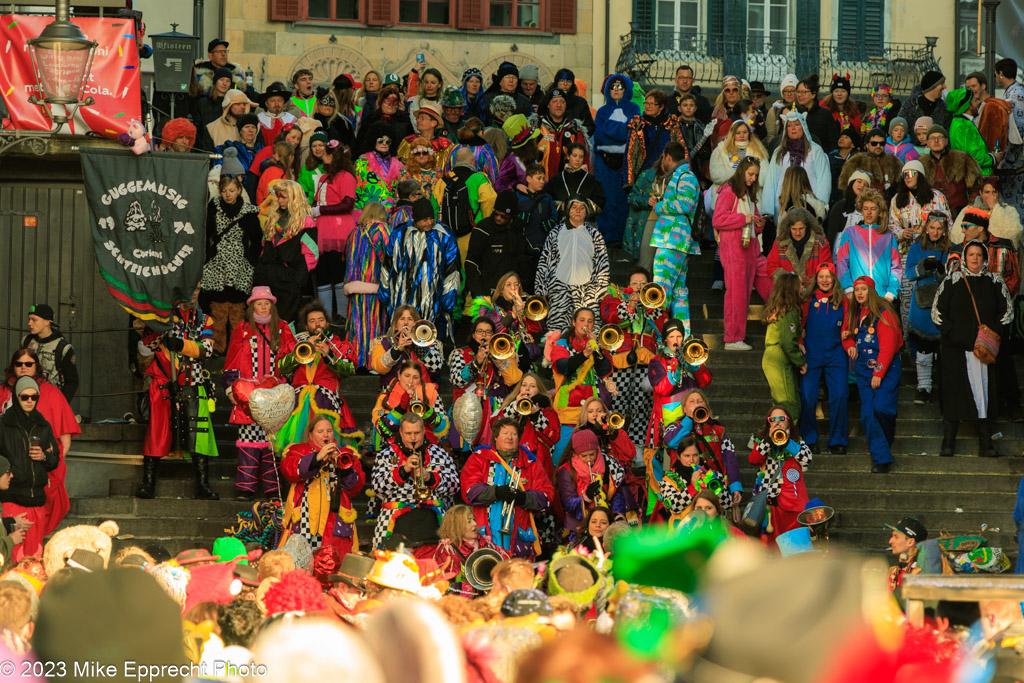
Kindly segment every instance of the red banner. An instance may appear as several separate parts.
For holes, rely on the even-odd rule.
[[[91,71],[82,97],[92,97],[96,102],[89,106],[82,106],[61,132],[82,135],[90,131],[111,138],[127,131],[130,120],[141,116],[139,60],[134,25],[132,19],[82,17],[73,20],[88,38],[98,43]],[[11,122],[5,121],[5,127],[29,130],[52,130],[51,122],[41,107],[29,103],[28,98],[34,94],[39,95],[27,40],[38,36],[46,25],[54,20],[53,16],[0,15],[0,92],[11,117]]]

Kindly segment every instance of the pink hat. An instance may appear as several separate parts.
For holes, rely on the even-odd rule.
[[[276,305],[277,299],[273,294],[269,286],[257,286],[254,287],[250,296],[247,300],[247,305],[259,300],[267,300]]]
[[[578,454],[593,451],[598,451],[600,447],[597,436],[594,432],[589,429],[583,428],[574,432],[571,437],[571,444],[574,452]]]

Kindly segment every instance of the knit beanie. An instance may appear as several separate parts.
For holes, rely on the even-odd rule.
[[[571,439],[571,443],[574,453],[579,454],[594,451],[598,451],[600,447],[596,434],[592,431],[588,429],[579,429],[572,434]]]
[[[909,125],[906,119],[902,117],[895,117],[891,122],[889,128],[891,132],[892,128],[898,125],[903,127],[908,134],[910,131]]]
[[[422,197],[414,202],[412,206],[412,218],[413,222],[435,217],[433,206],[429,199]]]
[[[926,93],[945,82],[945,77],[940,71],[928,71],[923,75],[920,85],[920,89],[922,93]]]
[[[944,136],[948,137],[948,133],[945,127],[939,124],[932,124],[927,131],[927,137],[929,137],[935,133],[940,133]]]
[[[508,75],[513,75],[519,78],[519,71],[517,66],[511,62],[506,61],[501,63],[497,70],[497,76],[499,80]]]
[[[238,150],[233,147],[225,147],[222,153],[223,159],[221,166],[221,176],[235,176],[237,177],[246,175],[246,170],[238,158]]]
[[[39,391],[39,386],[36,380],[30,376],[25,375],[17,379],[15,386],[15,397],[27,389],[34,390],[38,393]]]
[[[520,80],[539,81],[540,78],[538,66],[534,64],[525,64],[520,71]]]

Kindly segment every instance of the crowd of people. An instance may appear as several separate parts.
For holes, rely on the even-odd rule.
[[[630,622],[628,582],[674,589],[641,567],[667,560],[652,549],[680,543],[678,566],[695,565],[695,546],[814,550],[804,512],[824,505],[808,496],[804,471],[821,448],[844,455],[849,443],[848,403],[857,400],[874,474],[890,472],[903,361],[917,368],[917,404],[928,406],[938,385],[944,456],[953,456],[960,421],[976,421],[980,456],[996,456],[990,426],[1000,414],[1024,418],[1013,358],[1020,277],[1024,95],[1013,60],[997,61],[993,78],[1004,97],[988,96],[986,74],[974,73],[961,89],[947,89],[943,74],[929,71],[902,105],[883,82],[872,88],[872,107],[852,100],[849,77],[835,75],[823,100],[817,75],[784,77],[777,103],[762,84],[727,76],[713,104],[693,84],[693,69],[680,65],[673,92],[644,90],[625,75],[611,74],[602,82],[603,105],[593,109],[570,69],[540,85],[537,66],[503,63],[489,81],[473,67],[454,86],[422,62],[409,74],[340,74],[325,88],[304,68],[257,96],[217,39],[197,68],[192,113],[163,125],[158,149],[218,151],[210,176],[205,267],[191,300],[178,306],[171,329],[157,332],[138,322],[137,368],[148,377],[149,421],[139,499],[157,496],[161,460],[180,451],[195,464],[195,498],[216,501],[209,460],[218,456],[211,399],[226,394],[237,430],[236,500],[250,502],[261,494],[280,508],[273,532],[249,548],[227,536],[210,552],[189,550],[173,558],[159,547],[63,556],[52,569],[42,543],[68,511],[63,458],[78,428],[68,405],[77,385],[74,356],[45,304],[29,311],[30,335],[14,353],[0,392],[0,496],[4,514],[0,553],[23,592],[39,596],[37,617],[0,581],[0,622],[30,640],[43,661],[61,652],[52,610],[124,584],[184,623],[186,651],[192,664],[225,660],[238,667],[273,661],[272,649],[303,632],[291,612],[325,613],[363,629],[366,640],[432,634],[424,660],[367,656],[365,680],[589,680],[558,672],[558,650],[602,653],[612,680],[652,680],[667,664],[636,657],[640,636],[564,635],[550,655],[540,643],[593,619],[605,635]],[[724,298],[724,353],[745,352],[751,292],[761,295],[766,329],[762,365],[772,396],[753,440],[734,441],[703,389],[714,380],[707,344],[692,332],[686,271],[702,248],[713,248]],[[889,543],[899,560],[890,589],[919,569],[914,545],[928,536],[917,520],[900,520]],[[366,434],[344,395],[345,378],[357,373],[379,375],[380,389]],[[486,661],[464,626],[522,628],[523,646],[502,642],[503,665]],[[304,625],[323,656],[364,637],[312,620]],[[449,647],[460,673],[449,679],[401,669],[434,666]],[[621,249],[635,261],[622,282],[611,282],[610,249]],[[374,535],[360,540],[356,498],[367,494]],[[829,436],[819,438],[815,407],[825,390]],[[412,596],[436,600],[441,612],[401,601]],[[756,470],[752,491],[744,492],[741,466]],[[687,613],[686,596],[671,591],[666,602]],[[989,634],[1019,627],[1018,615]],[[666,534],[645,547],[642,534]]]

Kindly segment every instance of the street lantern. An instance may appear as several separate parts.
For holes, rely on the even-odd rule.
[[[87,38],[78,26],[70,21],[69,0],[57,0],[55,20],[44,28],[39,36],[28,41],[37,86],[42,98],[32,95],[28,100],[33,104],[41,105],[58,128],[69,121],[81,105],[91,105],[94,101],[91,96],[81,101],[81,96],[90,73],[97,43]],[[62,109],[54,112],[54,105],[60,105]]]

